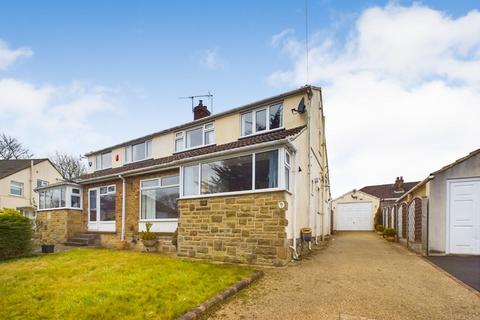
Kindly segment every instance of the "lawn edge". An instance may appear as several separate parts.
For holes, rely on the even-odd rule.
[[[191,309],[184,314],[175,319],[177,320],[194,320],[198,319],[213,307],[226,300],[231,297],[238,292],[247,287],[252,283],[259,279],[264,275],[263,271],[258,271],[258,270],[248,277],[241,280],[229,287],[224,290],[215,296],[205,301],[201,304]]]

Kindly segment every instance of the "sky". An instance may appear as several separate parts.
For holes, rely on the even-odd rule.
[[[309,71],[307,76],[305,44],[305,1],[294,0],[242,1],[41,1],[2,0],[0,4],[0,131],[19,139],[38,157],[51,156],[56,150],[79,155],[192,120],[190,101],[178,97],[214,93],[214,114],[311,83],[322,87],[332,193],[334,197],[365,185],[391,183],[400,175],[407,181],[421,180],[430,173],[480,147],[480,3],[476,1],[348,1],[308,0]]]

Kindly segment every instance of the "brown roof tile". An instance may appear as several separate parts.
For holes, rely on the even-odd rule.
[[[417,181],[415,182],[404,182],[404,192],[395,192],[394,184],[375,185],[363,187],[360,191],[367,193],[381,199],[388,199],[395,198],[395,199],[400,197],[407,192],[417,184],[420,183]]]
[[[284,129],[248,137],[242,138],[234,142],[220,145],[214,145],[187,151],[176,153],[171,156],[154,159],[150,159],[125,165],[120,167],[96,171],[92,173],[83,175],[78,178],[78,182],[82,182],[84,180],[95,178],[101,178],[101,177],[137,169],[147,168],[152,166],[166,164],[171,162],[208,154],[242,147],[272,141],[280,140],[298,133],[306,126],[298,127],[286,130]]]
[[[46,159],[20,159],[4,160],[0,160],[0,179],[4,178],[17,172],[27,168],[31,165],[31,161],[33,160],[35,165],[36,164],[45,161],[49,160],[45,158]]]

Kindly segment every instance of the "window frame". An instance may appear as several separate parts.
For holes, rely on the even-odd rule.
[[[112,151],[110,151],[108,152],[100,153],[95,155],[95,171],[98,171],[112,168]],[[103,160],[104,155],[108,155],[106,154],[110,154],[110,163],[106,165],[108,165],[109,166],[104,166],[104,158]],[[98,168],[99,159],[100,157],[100,168]]]
[[[39,179],[37,179],[36,182],[37,188],[42,187],[49,185],[49,182],[45,180]],[[40,186],[39,184],[40,181]]]
[[[129,145],[124,147],[124,164],[128,164],[142,161],[147,160],[152,158],[153,141],[154,140],[150,139],[142,142]],[[142,145],[140,144],[144,144],[145,156],[145,158],[137,160],[133,160],[133,147],[135,146]],[[130,159],[129,161],[129,157],[130,155]]]
[[[97,222],[112,223],[116,224],[116,218],[113,220],[107,220],[103,221],[97,219],[100,215],[101,207],[101,196],[112,194],[116,196],[117,196],[116,192],[117,192],[115,184],[110,184],[108,185],[102,185],[97,187],[89,188],[87,191],[87,225],[87,229],[89,223]],[[95,221],[90,221],[90,207],[91,209],[90,202],[90,192],[93,190],[97,190],[95,202],[96,200],[97,220]],[[106,188],[107,192],[102,194],[100,192],[101,187],[102,188]],[[117,198],[115,198],[115,214],[117,210]],[[115,191],[109,191],[108,189],[113,186],[114,190]],[[73,209],[78,209],[76,208],[70,208]]]
[[[177,222],[180,218],[171,218],[149,219],[142,219],[142,190],[148,190],[163,189],[177,187],[179,188],[179,200],[181,197],[181,175],[179,172],[178,179],[178,184],[163,185],[162,180],[166,178],[177,176],[178,175],[171,175],[161,176],[156,178],[144,179],[139,181],[139,223],[154,222]],[[154,186],[146,187],[142,187],[142,183],[149,181],[159,181],[158,185]]]
[[[212,197],[228,195],[245,194],[279,191],[286,191],[292,193],[287,189],[285,187],[284,170],[284,166],[283,166],[285,154],[284,150],[287,150],[283,147],[272,147],[270,148],[265,148],[247,152],[240,153],[232,155],[228,155],[211,158],[205,161],[198,161],[185,164],[180,167],[180,194],[179,199],[188,199]],[[233,191],[216,193],[202,194],[201,191],[202,180],[201,171],[202,164],[244,156],[251,155],[252,157],[252,188],[248,190],[238,191]],[[256,161],[255,154],[278,150],[278,159],[277,172],[278,186],[274,188],[255,189],[255,165]],[[185,196],[184,193],[185,184],[183,179],[185,167],[190,167],[193,166],[198,166],[197,170],[198,172],[198,181],[199,181],[197,193],[198,194]]]
[[[24,183],[12,180],[10,182],[9,195],[17,197],[24,197],[24,191],[25,191],[24,187]],[[18,184],[20,189],[20,194],[18,194],[12,193],[12,185],[14,184]]]
[[[38,202],[37,211],[46,211],[66,209],[83,210],[83,191],[81,187],[74,186],[68,185],[62,185],[54,187],[38,191]],[[40,197],[44,194],[49,190],[58,189],[62,189],[60,188],[65,188],[65,206],[45,208],[46,203],[45,198],[44,203],[44,208],[40,208]],[[71,197],[76,196],[80,198],[79,204],[80,202],[80,207],[73,207]],[[71,192],[74,189],[79,190],[79,194]],[[61,204],[62,199],[60,199]],[[61,198],[61,191],[60,196]]]
[[[213,145],[215,144],[215,127],[214,122],[210,122],[180,131],[175,132],[174,154],[181,152]],[[193,131],[198,129],[202,129],[202,144],[197,146],[187,148],[187,132]],[[213,141],[208,144],[205,143],[206,139],[206,134],[212,132],[213,132]],[[177,150],[177,141],[182,141],[182,150]]]
[[[284,166],[283,164],[284,172],[285,173],[285,169],[288,169],[288,186],[287,183],[286,174],[285,174],[284,179],[284,184],[285,188],[287,191],[291,191],[291,164],[292,160],[291,153],[286,149],[284,149]],[[287,160],[288,158],[288,162]]]
[[[284,127],[283,106],[283,102],[278,102],[265,106],[247,111],[240,114],[240,137],[247,137],[277,130],[283,129]],[[281,123],[279,127],[271,129],[270,126],[270,108],[277,105],[281,105],[282,109]],[[266,117],[265,130],[257,131],[256,127],[257,121],[257,112],[261,111],[266,111]],[[250,114],[252,121],[252,133],[248,134],[245,134],[245,127],[243,117],[245,114]]]

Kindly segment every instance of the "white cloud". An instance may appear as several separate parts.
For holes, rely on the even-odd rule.
[[[218,48],[213,48],[215,49],[208,49],[203,52],[201,59],[201,64],[209,69],[214,70],[222,70],[226,67],[223,61],[218,52]]]
[[[313,36],[311,41],[309,81],[322,85],[327,119],[327,133],[330,161],[332,188],[335,195],[369,184],[393,182],[396,176],[402,175],[408,180],[420,178],[474,149],[479,147],[480,125],[480,36],[480,12],[474,10],[458,18],[453,18],[442,12],[418,4],[406,7],[395,4],[390,4],[384,7],[372,7],[362,12],[352,27],[346,40],[342,42],[333,36],[326,37],[324,32]],[[291,58],[293,65],[290,70],[279,70],[272,73],[267,80],[274,86],[301,85],[306,82],[304,44],[289,34],[276,41],[281,43],[281,50]]]
[[[112,113],[114,100],[110,91],[106,88],[77,82],[64,86],[55,86],[49,85],[39,86],[20,80],[8,78],[0,79],[0,123],[1,131],[16,137],[25,144],[38,156],[45,156],[59,150],[78,154],[86,150],[86,148],[102,138],[97,127],[91,124],[92,118],[98,113],[108,111]]]
[[[283,40],[288,36],[292,35],[294,33],[294,29],[288,28],[272,36],[271,43],[272,46],[278,46],[281,42]]]
[[[4,70],[6,69],[11,65],[18,59],[22,57],[29,57],[33,55],[33,51],[30,49],[26,47],[22,47],[14,50],[10,49],[6,42],[0,39],[0,70]]]

